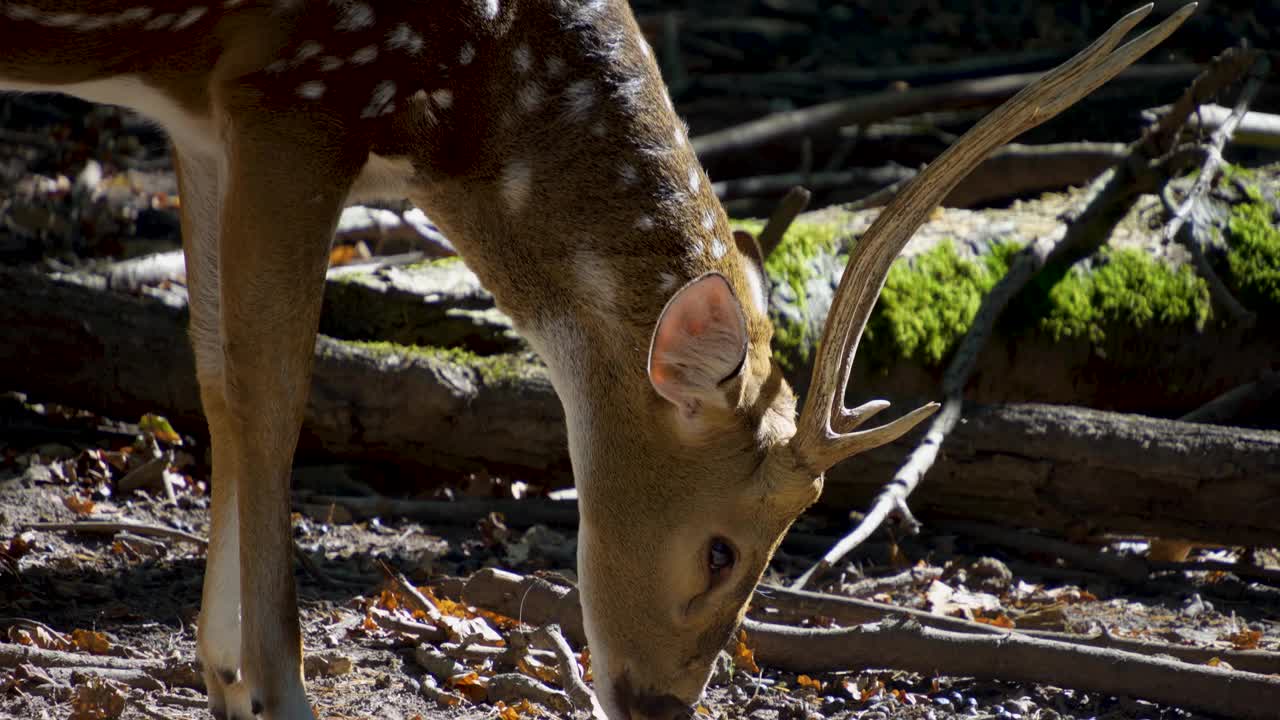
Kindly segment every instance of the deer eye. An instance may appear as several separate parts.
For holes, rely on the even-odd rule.
[[[724,538],[713,538],[708,549],[707,562],[713,586],[719,584],[727,577],[732,569],[736,559],[736,555],[731,545]]]

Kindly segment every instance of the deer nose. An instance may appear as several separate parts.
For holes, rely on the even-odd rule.
[[[614,693],[628,720],[688,720],[694,715],[694,707],[671,694],[660,695],[634,691],[628,676],[624,674],[614,682]]]

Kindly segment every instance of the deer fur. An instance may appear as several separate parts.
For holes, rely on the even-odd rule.
[[[172,136],[181,191],[193,348],[213,449],[213,510],[197,645],[215,718],[312,719],[305,691],[291,557],[288,480],[310,376],[327,253],[339,211],[350,200],[373,195],[407,195],[438,223],[546,363],[566,413],[570,452],[580,499],[579,584],[599,703],[610,720],[684,717],[703,690],[713,661],[741,619],[748,599],[788,526],[821,492],[823,471],[846,457],[897,438],[937,409],[932,403],[869,431],[856,428],[888,404],[877,400],[849,410],[843,403],[852,356],[890,264],[929,211],[991,150],[1064,109],[1157,44],[1195,10],[1192,3],[1112,54],[1122,37],[1151,10],[1150,4],[1122,18],[1102,38],[986,117],[899,194],[858,242],[833,302],[803,415],[772,357],[761,254],[752,238],[732,233],[675,115],[650,51],[624,0],[478,0],[430,3],[399,0],[229,0],[210,4],[0,0],[0,90],[54,90],[135,108],[159,122]]]
[[[784,528],[810,497],[781,506],[753,483],[768,447],[793,430],[794,399],[771,360],[762,268],[736,243],[671,104],[651,52],[623,0],[496,0],[438,3],[334,1],[0,2],[0,90],[52,90],[135,108],[171,134],[181,190],[192,319],[191,334],[214,453],[211,539],[198,641],[215,717],[311,718],[300,670],[301,653],[290,561],[287,478],[309,380],[324,265],[336,216],[344,204],[360,197],[406,195],[431,215],[547,363],[566,411],[582,514],[579,569],[598,696],[610,718],[673,715],[694,703]],[[709,298],[719,311],[702,325],[714,338],[679,332],[661,346],[657,367],[681,367],[678,401],[663,397],[649,377],[649,354],[663,310],[673,305],[695,315]],[[710,589],[705,562],[711,537],[729,539],[738,555],[729,583]],[[689,285],[710,274],[717,292],[695,296]]]

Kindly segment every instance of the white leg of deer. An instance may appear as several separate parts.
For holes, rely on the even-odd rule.
[[[228,707],[239,708],[241,692],[253,716],[267,720],[296,720],[313,718],[302,681],[301,646],[293,573],[289,489],[290,468],[310,386],[316,332],[329,245],[341,207],[368,151],[345,135],[340,121],[308,108],[306,114],[256,109],[254,93],[229,92],[228,184],[223,206],[220,263],[221,326],[230,430],[232,473],[239,484],[236,497],[239,528],[241,680]]]
[[[216,719],[247,712],[249,708],[227,708],[228,690],[237,678],[240,665],[240,591],[236,479],[232,472],[230,430],[220,332],[219,291],[217,259],[222,181],[219,171],[220,159],[200,154],[178,144],[175,150],[175,164],[179,182],[191,320],[190,331],[205,414],[209,424],[213,450],[213,492],[209,544],[198,628],[198,647],[211,710]]]

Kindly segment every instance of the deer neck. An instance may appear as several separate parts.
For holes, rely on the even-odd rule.
[[[685,126],[675,114],[652,53],[625,3],[521,3],[518,20],[503,32],[475,43],[474,55],[449,86],[419,94],[417,113],[431,121],[421,140],[433,148],[428,164],[416,162],[415,199],[440,226],[550,366],[562,398],[570,405],[568,384],[637,390],[636,403],[651,398],[645,373],[646,357],[655,322],[670,296],[688,281],[711,271],[728,277],[759,327],[766,327],[761,276],[736,248],[725,215],[689,144]]]

